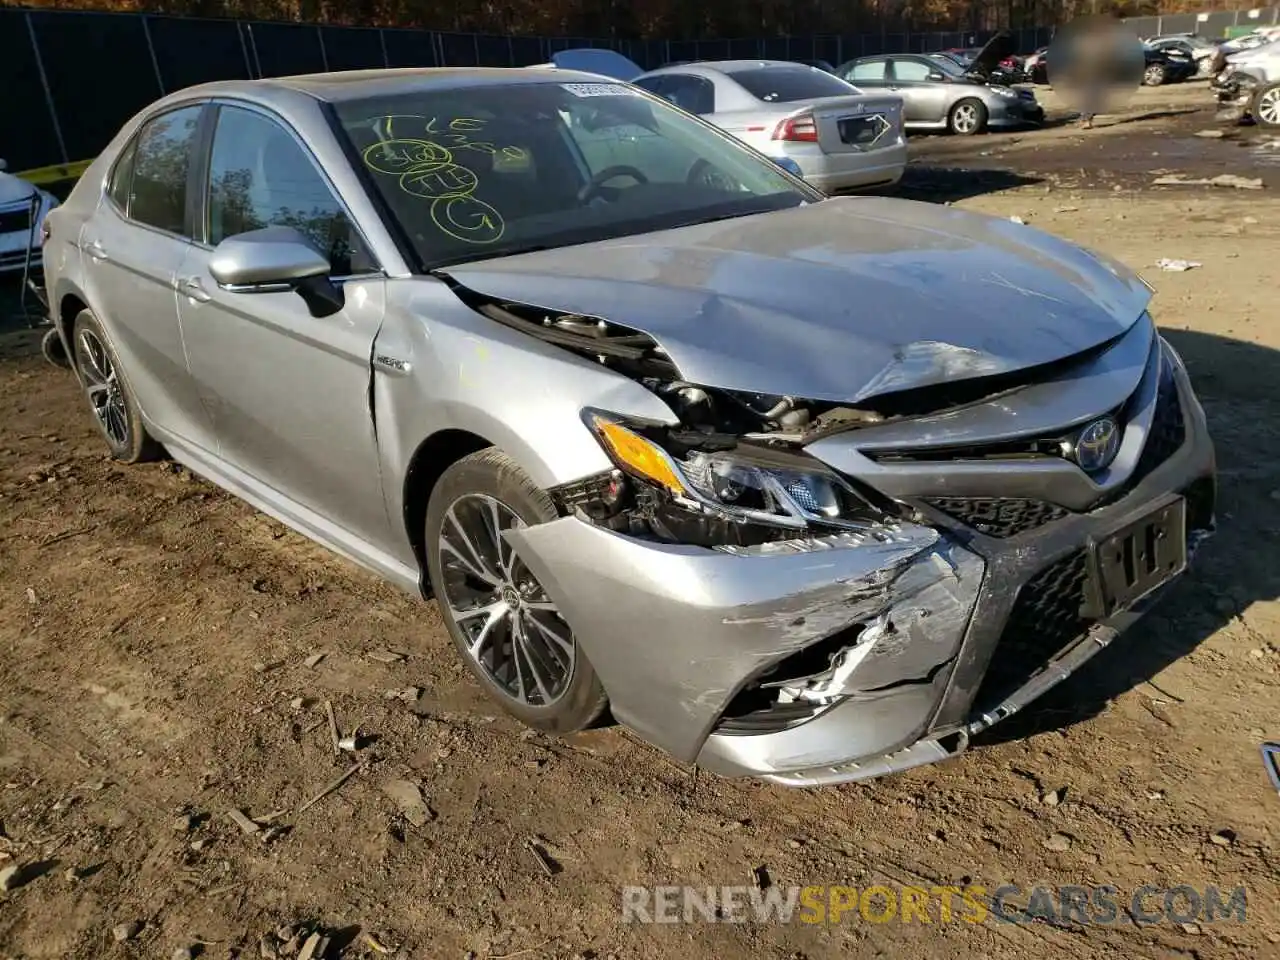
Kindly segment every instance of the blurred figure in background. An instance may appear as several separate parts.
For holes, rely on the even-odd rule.
[[[1092,15],[1078,18],[1059,31],[1050,47],[1050,60],[1053,72],[1049,78],[1055,87],[1062,89],[1079,112],[1083,128],[1091,129],[1096,115],[1109,112],[1117,102],[1130,96],[1140,83],[1144,61],[1141,43],[1135,35],[1110,15]]]

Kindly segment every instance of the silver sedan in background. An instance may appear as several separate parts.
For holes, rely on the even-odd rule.
[[[907,160],[901,97],[883,92],[867,95],[854,86],[818,68],[792,62],[766,61],[717,61],[667,67],[641,75],[632,82],[717,125],[767,155],[786,157],[796,162],[808,182],[828,193],[895,184],[901,179]]]
[[[719,129],[630,84],[566,70],[387,70],[215,83],[176,92],[136,115],[88,168],[63,206],[48,215],[44,252],[50,313],[108,451],[125,462],[167,454],[295,529],[413,594],[435,598],[456,654],[486,692],[528,725],[562,735],[609,715],[684,762],[798,786],[854,780],[941,759],[1069,674],[1131,625],[1214,526],[1214,451],[1184,365],[1146,312],[1152,291],[1126,268],[1031,227],[943,206],[873,197],[828,198]]]
[[[946,58],[920,54],[897,54],[862,58],[838,67],[837,75],[863,90],[900,95],[904,102],[904,124],[908,129],[946,130],[959,135],[979,134],[989,129],[1009,129],[1043,122],[1045,112],[1030,90],[987,81],[982,75],[985,64],[975,62],[976,69],[967,69]]]

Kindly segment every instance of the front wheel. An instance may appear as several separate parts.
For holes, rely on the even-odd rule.
[[[1256,123],[1261,126],[1272,129],[1280,128],[1280,81],[1261,88],[1256,92],[1251,109],[1251,113]]]
[[[551,500],[511,458],[492,447],[464,458],[444,471],[429,500],[424,531],[428,573],[445,625],[469,672],[504,709],[528,725],[550,733],[567,734],[587,728],[600,716],[607,704],[606,694],[570,627],[535,576],[502,537],[502,531],[548,522],[559,517]]]
[[[1155,86],[1162,85],[1166,79],[1166,70],[1164,66],[1160,64],[1151,64],[1144,70],[1143,81],[1144,85],[1151,86]]]
[[[953,134],[965,136],[981,133],[985,128],[987,120],[987,110],[983,103],[977,99],[967,98],[956,103],[951,109],[948,116],[948,127]]]

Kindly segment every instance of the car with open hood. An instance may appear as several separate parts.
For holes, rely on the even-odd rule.
[[[828,198],[715,126],[634,85],[568,69],[462,69],[364,71],[207,84],[171,94],[130,119],[46,222],[47,303],[88,409],[111,456],[131,463],[162,452],[386,581],[436,603],[456,655],[487,694],[530,727],[566,735],[610,716],[684,763],[798,786],[852,781],[948,757],[1107,647],[1178,577],[1214,522],[1214,451],[1185,367],[1148,312],[1151,290],[1123,265],[1028,226],[939,205],[875,197]]]
[[[595,72],[634,84],[715,125],[787,167],[796,167],[809,183],[828,193],[891,186],[899,181],[906,167],[907,153],[900,98],[880,92],[868,95],[821,68],[792,61],[757,60],[703,61],[668,65],[648,73],[614,51],[593,48],[561,51],[552,57],[554,66]]]
[[[1030,89],[1012,86],[992,78],[992,71],[1010,45],[996,45],[994,40],[980,58],[966,65],[941,55],[917,54],[890,54],[859,58],[839,67],[836,74],[866,92],[889,92],[903,98],[904,125],[909,129],[946,130],[959,135],[973,135],[992,129],[1011,129],[1043,122],[1044,110]]]
[[[45,216],[59,203],[54,196],[30,182],[6,171],[5,161],[0,159],[0,273],[20,273],[40,266],[42,261],[41,232]]]

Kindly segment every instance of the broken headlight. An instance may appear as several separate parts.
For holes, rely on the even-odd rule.
[[[690,438],[666,435],[662,427],[649,427],[600,411],[586,410],[583,418],[619,470],[664,492],[681,509],[746,524],[759,524],[776,529],[802,531],[813,525],[850,529],[862,528],[882,516],[842,478],[821,463],[798,454],[726,442],[732,438],[715,438],[703,448],[694,447]]]

